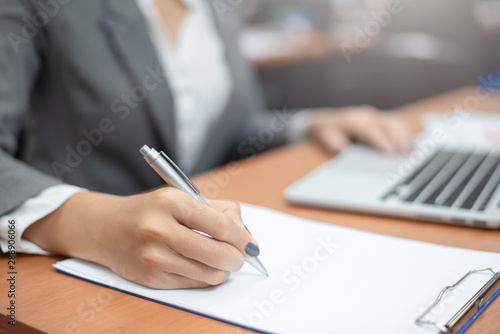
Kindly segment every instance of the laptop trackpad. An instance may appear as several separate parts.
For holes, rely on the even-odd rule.
[[[384,193],[391,185],[391,177],[394,176],[400,162],[398,158],[388,156],[373,149],[359,145],[353,145],[342,153],[299,182],[289,193],[292,197],[301,197],[304,195],[316,197],[317,200],[334,200],[344,202],[349,202],[354,201],[358,202],[366,200],[371,201],[381,197]]]

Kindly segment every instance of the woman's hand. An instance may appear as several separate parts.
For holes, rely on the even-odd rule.
[[[406,153],[411,150],[411,143],[412,135],[402,117],[391,112],[382,112],[370,106],[347,107],[339,110],[325,109],[318,109],[312,112],[311,124],[309,129],[310,135],[329,151],[333,152],[337,152],[348,146],[352,140],[357,140],[375,147],[388,154]]]
[[[221,201],[210,201],[210,207],[199,202],[183,192],[174,188],[166,187],[148,193],[125,197],[89,192],[75,194],[54,212],[30,226],[25,232],[23,237],[50,251],[96,262],[108,267],[123,277],[127,279],[149,287],[161,289],[188,288],[196,288],[219,284],[227,280],[231,272],[239,270],[244,263],[245,257],[258,255],[257,243],[244,227],[241,220],[240,209],[237,203]],[[192,230],[196,230],[209,234],[212,238],[200,234]]]

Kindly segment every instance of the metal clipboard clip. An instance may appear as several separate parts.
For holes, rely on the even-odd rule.
[[[442,333],[451,334],[464,332],[468,327],[482,311],[500,292],[500,272],[496,272],[491,268],[478,268],[470,271],[466,274],[454,284],[450,286],[446,286],[439,294],[435,301],[420,315],[416,318],[415,323],[418,325],[434,325]],[[485,283],[463,307],[447,322],[444,325],[433,321],[425,320],[425,318],[429,313],[441,300],[446,291],[454,289],[464,281],[470,275],[488,270],[493,275],[489,281]]]

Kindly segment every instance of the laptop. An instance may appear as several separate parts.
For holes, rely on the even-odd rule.
[[[371,148],[360,145],[353,145],[332,159],[286,189],[284,193],[287,200],[294,204],[389,216],[491,229],[500,229],[500,116],[489,114],[475,114],[459,127],[446,123],[440,116],[427,117],[426,130],[416,141],[414,152],[406,156],[390,157]],[[439,141],[431,136],[439,131],[446,140]]]

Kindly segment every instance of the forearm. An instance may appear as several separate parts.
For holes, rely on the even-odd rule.
[[[47,250],[58,254],[76,257],[101,263],[99,254],[103,245],[99,240],[104,230],[103,225],[111,221],[108,216],[109,211],[102,208],[111,208],[115,206],[117,202],[117,196],[110,195],[91,192],[79,193],[72,196],[56,210],[30,226],[24,233],[23,237]]]
[[[23,238],[22,238],[24,231],[37,221],[56,210],[69,198],[75,194],[86,190],[82,188],[66,184],[59,184],[48,188],[36,195],[28,199],[14,209],[0,216],[0,245],[3,251],[7,251],[9,238],[10,238],[8,226],[14,221],[15,223],[16,247],[16,251],[19,253],[48,254],[48,252],[37,245]]]

